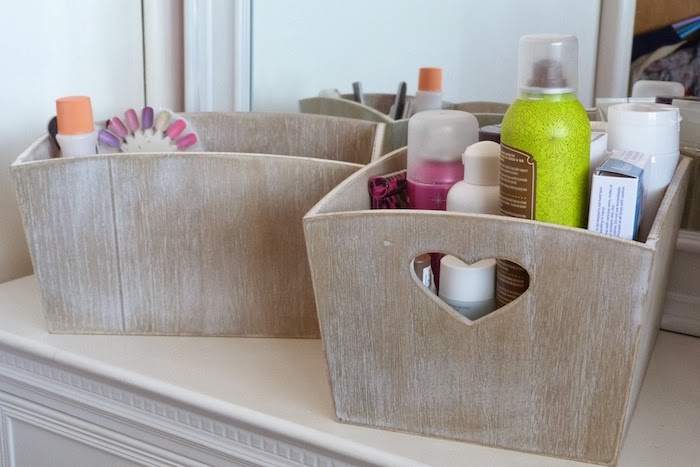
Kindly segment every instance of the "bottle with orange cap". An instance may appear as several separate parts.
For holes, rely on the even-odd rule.
[[[442,107],[442,69],[433,67],[419,68],[418,89],[411,105],[412,113],[415,113],[428,110],[440,110]]]
[[[70,157],[97,154],[98,133],[95,128],[90,98],[86,96],[69,96],[56,99],[57,127],[56,141],[60,147],[62,157]]]

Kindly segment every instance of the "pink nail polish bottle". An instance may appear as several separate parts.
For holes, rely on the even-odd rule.
[[[478,142],[479,125],[475,116],[466,112],[454,110],[431,110],[418,113],[411,117],[408,124],[407,168],[407,187],[410,209],[445,210],[448,191],[456,183],[464,179],[464,167],[462,163],[462,155],[468,146]],[[439,287],[439,276],[440,254],[434,252],[431,256],[436,285]]]
[[[419,113],[410,118],[408,126],[407,181],[410,208],[415,209],[445,210],[447,193],[455,182],[463,180],[464,174],[464,167],[462,163],[462,155],[468,146],[478,141],[478,121],[471,113],[454,110],[434,110]]]

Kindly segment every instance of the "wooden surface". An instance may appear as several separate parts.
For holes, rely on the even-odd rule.
[[[330,193],[305,216],[304,224],[318,311],[337,417],[344,422],[475,442],[482,444],[600,463],[615,462],[658,327],[671,256],[668,245],[674,245],[682,208],[680,201],[687,182],[688,160],[683,159],[648,243],[621,240],[578,229],[496,216],[409,210],[366,211],[370,203],[362,193],[369,176],[405,167],[405,151],[397,151],[354,174]],[[468,262],[491,257],[508,259],[524,266],[531,276],[530,288],[514,302],[471,324],[419,283],[410,264],[418,254],[436,251],[455,255]]]
[[[683,157],[672,183],[667,189],[657,216],[645,244],[655,249],[652,266],[647,277],[647,289],[639,289],[646,292],[645,302],[639,322],[640,328],[637,338],[634,366],[632,375],[630,398],[625,419],[625,432],[630,422],[636,403],[648,363],[655,343],[656,335],[659,330],[669,282],[673,256],[676,248],[679,229],[683,213],[683,207],[691,174],[692,160],[688,157]],[[681,171],[685,171],[683,180],[678,179]]]
[[[661,28],[682,20],[691,18],[700,14],[700,2],[697,0],[666,0],[662,1],[654,0],[636,0],[636,10],[634,30],[634,34],[640,34]]]
[[[690,157],[693,161],[688,191],[685,202],[684,211],[681,228],[694,231],[700,232],[700,147],[686,145],[683,149],[686,156]]]
[[[195,126],[205,147],[215,153],[114,154],[51,160],[52,148],[48,138],[41,139],[12,166],[22,216],[50,330],[61,333],[99,333],[318,337],[318,327],[301,222],[303,215],[327,192],[377,154],[382,142],[381,124],[309,115],[255,114],[189,114],[188,119]],[[296,155],[307,153],[316,157],[220,152],[242,150],[261,153],[285,148]],[[323,160],[344,158],[349,161]]]
[[[393,100],[393,96],[387,95],[375,95],[378,97],[385,96],[385,99],[372,99],[368,94],[367,98],[373,101],[377,100],[380,107],[376,108],[368,104],[364,105],[351,100],[321,97],[315,97],[299,100],[300,113],[307,114],[328,115],[355,119],[363,121],[385,123],[386,131],[382,155],[406,145],[408,123],[407,119],[394,120],[388,117],[389,108]],[[388,107],[383,102],[389,102]]]
[[[384,154],[383,149],[386,127],[379,122],[374,122],[338,117],[330,118],[322,115],[283,113],[260,113],[252,112],[226,113],[210,112],[184,114],[198,133],[206,151],[219,152],[257,153],[309,157],[360,164],[366,164]]]
[[[364,95],[365,103],[361,104],[352,100],[352,95],[344,95],[340,98],[314,97],[299,100],[299,108],[302,113],[336,116],[382,123],[386,124],[386,133],[384,141],[383,155],[407,145],[408,119],[394,120],[387,116],[396,96],[391,94],[368,93]],[[443,102],[443,108],[459,110],[474,114],[478,121],[480,126],[490,125],[500,123],[509,104],[483,101],[484,102],[475,101],[455,104],[450,102]],[[413,96],[407,96],[408,101],[412,100]]]

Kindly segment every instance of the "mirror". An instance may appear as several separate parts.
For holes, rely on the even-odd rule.
[[[298,100],[317,96],[323,89],[337,89],[343,94],[352,92],[352,82],[360,81],[365,93],[395,93],[400,81],[406,81],[408,94],[414,94],[417,88],[418,69],[427,66],[443,67],[443,98],[453,103],[484,101],[511,103],[516,95],[518,41],[521,36],[535,32],[552,32],[577,35],[579,42],[579,96],[586,107],[592,106],[596,89],[598,39],[602,2],[586,0],[562,2],[558,0],[530,0],[526,1],[494,0],[487,2],[440,0],[429,2],[423,0],[389,1],[358,0],[341,4],[312,0],[303,0],[291,3],[280,0],[253,0],[251,21],[251,110],[256,111],[297,111]],[[606,83],[613,81],[613,73],[607,73]]]
[[[632,38],[638,24],[671,20],[669,8],[664,8],[664,20],[660,18],[651,0],[628,0],[560,2],[556,0],[538,1],[535,9],[530,1],[514,3],[508,0],[496,0],[485,3],[439,0],[428,3],[418,0],[374,2],[370,0],[360,0],[339,6],[318,0],[303,0],[289,4],[281,0],[247,0],[249,4],[250,38],[250,55],[239,71],[248,74],[250,85],[250,110],[262,112],[299,111],[300,100],[317,97],[322,90],[336,89],[342,94],[351,94],[353,81],[360,81],[366,94],[394,95],[400,81],[406,81],[409,95],[416,92],[419,67],[424,66],[440,66],[444,68],[443,93],[445,101],[457,103],[486,101],[507,104],[514,100],[517,69],[517,44],[520,36],[534,31],[572,33],[579,37],[579,97],[585,107],[592,108],[597,97],[628,95]],[[700,229],[700,220],[693,219],[693,212],[698,210],[698,183],[691,183],[683,228]],[[692,0],[674,9],[691,13]],[[599,49],[601,41],[608,46]]]

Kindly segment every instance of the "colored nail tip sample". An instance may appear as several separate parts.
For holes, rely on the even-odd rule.
[[[197,135],[193,133],[190,133],[180,138],[176,141],[176,145],[178,149],[183,150],[189,148],[197,142]]]
[[[132,133],[137,131],[139,129],[140,125],[137,114],[134,109],[128,109],[125,113],[125,117],[127,126]]]
[[[106,146],[115,148],[119,148],[121,144],[121,140],[115,135],[109,131],[104,129],[99,131],[98,139],[100,143]]]
[[[141,124],[143,129],[149,129],[153,126],[154,120],[154,111],[152,107],[147,106],[142,109]]]
[[[178,137],[184,130],[186,126],[185,120],[180,119],[173,122],[171,126],[167,129],[166,134],[169,138],[174,139]]]
[[[144,106],[139,113],[131,108],[124,112],[123,120],[116,116],[107,121],[106,128],[101,130],[98,135],[98,140],[101,145],[115,148],[122,152],[142,153],[147,152],[172,152],[189,148],[198,142],[198,136],[193,132],[185,135],[184,131],[189,126],[186,120],[168,110],[162,110],[156,114],[151,106]]]
[[[168,126],[170,122],[171,116],[169,112],[165,111],[161,111],[158,115],[155,120],[155,129],[158,131],[165,131]]]
[[[127,128],[121,120],[117,117],[113,117],[108,121],[107,125],[107,129],[111,131],[115,134],[122,138],[125,138],[129,132]]]

